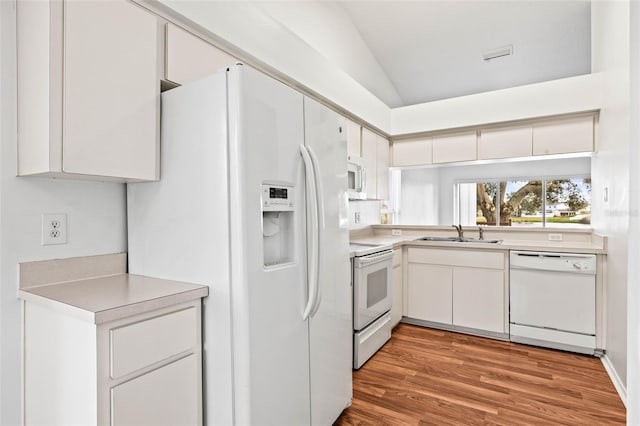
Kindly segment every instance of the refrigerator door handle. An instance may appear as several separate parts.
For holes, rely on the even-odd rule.
[[[319,167],[319,163],[317,157],[311,148],[307,146],[307,150],[311,159],[312,164],[315,177],[316,190],[317,226],[315,232],[317,233],[316,240],[317,246],[316,269],[317,278],[316,293],[314,300],[314,305],[310,315],[313,317],[320,307],[322,296],[321,278],[322,270],[321,266],[324,255],[325,218],[324,193],[321,177],[322,175]]]
[[[318,284],[317,280],[318,276],[317,268],[318,248],[317,235],[318,223],[318,214],[315,173],[311,158],[307,149],[304,145],[300,145],[300,151],[305,167],[305,175],[307,198],[307,206],[310,211],[313,231],[310,236],[311,240],[310,249],[311,251],[307,267],[308,299],[303,314],[303,320],[307,320],[311,314],[314,307]]]

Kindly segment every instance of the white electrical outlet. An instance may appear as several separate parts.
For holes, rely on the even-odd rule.
[[[66,214],[42,214],[42,245],[46,245],[67,244],[67,223]]]
[[[361,218],[360,216],[360,212],[355,212],[354,215],[354,221],[356,224],[360,223]]]
[[[548,234],[548,240],[551,241],[562,241],[563,239],[563,238],[562,234]]]
[[[392,236],[401,236],[402,234],[402,230],[400,229],[392,229],[391,234],[392,232]]]

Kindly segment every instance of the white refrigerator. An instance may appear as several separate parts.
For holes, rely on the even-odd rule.
[[[162,93],[161,134],[161,178],[159,182],[127,184],[129,272],[202,284],[211,287],[203,308],[204,418],[207,425],[330,425],[351,402],[352,306],[348,245],[346,131],[344,119],[326,107],[283,84],[247,66],[237,65],[195,82]]]

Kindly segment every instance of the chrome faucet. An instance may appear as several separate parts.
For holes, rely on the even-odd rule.
[[[482,226],[479,226],[478,228],[479,236],[479,240],[484,240],[484,230]]]
[[[461,224],[457,225],[451,225],[457,230],[458,234],[458,238],[461,239],[463,238],[463,232]]]

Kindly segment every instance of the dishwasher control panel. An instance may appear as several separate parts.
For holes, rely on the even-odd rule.
[[[573,272],[596,275],[596,256],[592,254],[581,254],[567,253],[545,252],[521,251],[511,251],[510,256],[510,265],[511,269],[529,269],[564,272]]]

